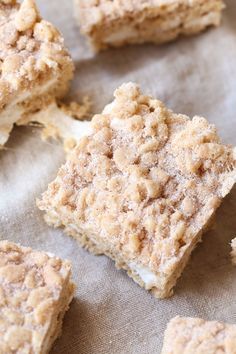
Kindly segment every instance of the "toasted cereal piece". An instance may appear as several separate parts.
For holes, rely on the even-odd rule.
[[[73,65],[72,60],[64,45],[64,41],[60,33],[56,30],[54,26],[41,18],[34,0],[24,0],[21,5],[17,2],[12,0],[0,0],[0,147],[4,145],[8,139],[14,124],[21,124],[22,119],[25,123],[28,117],[33,113],[43,108],[57,98],[61,98],[67,91],[69,82],[72,78],[73,74]]]
[[[214,321],[210,322],[197,318],[188,318],[174,317],[169,323],[166,330],[165,335],[163,348],[161,354],[214,354],[218,353],[227,354],[236,354],[236,325],[226,324]]]
[[[25,353],[44,354],[48,353],[53,343],[60,334],[64,315],[68,308],[74,293],[75,287],[71,279],[71,264],[51,254],[37,251],[6,241],[0,241],[0,351],[2,353]]]
[[[224,8],[224,4],[222,0],[191,0],[145,0],[147,1],[121,0],[75,0],[75,8],[82,33],[88,37],[94,49],[98,51],[110,47],[118,47],[123,45],[148,42],[159,43],[167,42],[173,40],[180,35],[192,35],[202,31],[211,26],[217,26],[220,24],[222,9]]]
[[[236,181],[236,157],[234,149],[221,143],[214,126],[209,124],[206,119],[196,116],[192,120],[186,116],[174,113],[166,108],[160,101],[143,95],[137,85],[129,83],[121,86],[115,93],[115,100],[105,108],[102,114],[94,116],[91,123],[91,134],[82,138],[64,166],[62,166],[55,181],[51,183],[38,204],[39,208],[46,212],[46,221],[56,227],[63,226],[67,234],[76,238],[85,247],[98,254],[105,254],[115,260],[117,267],[125,269],[138,284],[153,292],[156,297],[163,298],[171,295],[174,287],[186,264],[192,251],[201,238],[222,200],[230,191]]]

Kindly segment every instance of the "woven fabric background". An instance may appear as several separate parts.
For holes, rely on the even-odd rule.
[[[125,272],[116,270],[112,261],[105,257],[95,257],[79,247],[75,241],[64,235],[63,231],[50,229],[45,223],[41,214],[35,204],[35,199],[46,189],[47,185],[55,176],[59,166],[63,163],[65,156],[60,143],[41,141],[39,131],[35,128],[15,128],[7,145],[7,150],[0,152],[0,237],[39,249],[52,252],[73,261],[73,275],[78,287],[75,298],[64,320],[63,333],[52,350],[52,354],[134,354],[160,353],[162,345],[163,333],[168,321],[175,315],[194,316],[236,323],[236,270],[231,265],[229,256],[230,248],[229,242],[236,234],[236,187],[226,199],[217,214],[215,227],[204,236],[204,242],[197,247],[175,290],[175,296],[166,300],[157,300],[127,277]],[[72,0],[38,0],[39,7],[44,17],[54,23],[62,32],[76,64],[76,74],[69,97],[82,99],[84,95],[90,96],[93,102],[93,112],[99,113],[105,104],[111,101],[114,89],[124,82],[134,81],[140,84],[144,92],[163,100],[173,111],[191,115],[199,114],[206,117],[217,126],[224,142],[236,145],[236,0],[227,1],[227,8],[224,12],[222,26],[193,38],[181,39],[176,42],[159,47],[151,45],[129,47],[105,52],[96,56],[88,48],[85,41],[81,36],[73,18]]]

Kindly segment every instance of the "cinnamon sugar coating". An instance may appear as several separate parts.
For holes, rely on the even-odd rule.
[[[169,296],[175,283],[186,263],[192,250],[224,197],[229,192],[236,181],[236,162],[234,149],[221,143],[214,126],[209,124],[204,118],[196,116],[191,120],[186,116],[174,113],[166,108],[162,102],[143,95],[137,85],[130,83],[121,86],[115,93],[115,101],[105,108],[102,114],[94,116],[92,120],[92,134],[81,139],[76,149],[69,157],[65,165],[61,168],[55,181],[51,183],[38,204],[40,209],[46,211],[46,220],[55,226],[64,226],[67,233],[78,238],[83,245],[98,253],[104,253],[115,259],[117,266],[127,269],[130,275],[141,285],[153,290],[158,297]],[[147,286],[135,266],[152,272],[156,278]]]
[[[74,291],[74,285],[71,281],[71,265],[68,261],[64,261],[50,254],[40,252],[6,241],[0,241],[0,353],[28,353],[41,354],[48,353],[52,344],[60,333],[63,317],[72,299]]]
[[[47,81],[52,77],[65,69],[65,74],[60,73],[61,78],[64,74],[68,81],[72,76],[73,65],[69,55],[64,46],[64,41],[59,32],[48,22],[40,18],[38,10],[35,4],[34,0],[24,0],[21,5],[14,1],[0,1],[0,96],[0,110],[12,100],[17,94],[23,90],[32,88],[37,84]],[[61,95],[62,91],[57,93]],[[64,88],[60,88],[64,91]]]
[[[186,318],[176,317],[169,322],[165,335],[164,344],[161,354],[192,354],[196,353],[201,354],[236,354],[236,325],[233,325],[221,323],[215,321],[209,322],[196,318]]]
[[[20,118],[29,113],[36,111],[44,105],[56,98],[62,97],[67,90],[69,82],[73,75],[73,64],[70,56],[64,45],[64,41],[61,35],[52,24],[42,19],[37,8],[34,0],[25,0],[20,4],[15,1],[1,1],[0,2],[0,125],[4,126],[0,129],[6,132],[10,130],[14,122],[10,122],[8,127],[3,113],[8,109],[23,111]],[[12,111],[8,114],[12,116]]]
[[[74,0],[78,18],[82,33],[88,37],[95,50],[99,50],[114,46],[116,47],[127,44],[150,42],[157,43],[161,43],[173,40],[180,35],[190,35],[195,34],[205,29],[210,26],[217,26],[220,24],[221,14],[224,4],[222,0],[191,0],[145,0],[141,1],[127,0]]]

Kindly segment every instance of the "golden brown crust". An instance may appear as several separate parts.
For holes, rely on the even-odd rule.
[[[208,322],[198,318],[186,318],[176,317],[170,321],[166,329],[162,354],[192,354],[196,353],[201,354],[214,354],[218,353],[225,354],[236,354],[236,326],[217,322],[216,321]]]
[[[53,342],[60,333],[62,318],[69,305],[74,293],[74,285],[71,281],[71,266],[70,262],[62,260],[50,254],[40,252],[6,241],[0,241],[0,324],[0,353],[28,353],[43,354],[48,352]]]
[[[72,78],[73,68],[72,60],[64,46],[64,41],[62,37],[55,27],[46,21],[41,19],[34,0],[24,0],[21,5],[14,1],[1,1],[0,4],[0,111],[25,91],[31,90],[38,85],[42,85],[54,77],[57,81],[54,85],[54,96],[59,97],[63,95],[67,88],[68,81]]]
[[[212,0],[208,1],[202,0],[195,0],[191,1],[185,0],[148,0],[142,1],[124,0],[75,0],[75,5],[82,33],[88,36],[94,48],[97,50],[105,49],[110,46],[119,46],[127,44],[148,42],[161,43],[175,39],[178,35],[189,35],[197,33],[212,25],[217,26],[220,22],[222,9],[224,8],[224,4],[222,0]]]
[[[162,294],[174,274],[180,275],[181,262],[185,264],[194,245],[199,241],[201,232],[206,226],[220,204],[222,199],[231,189],[236,180],[236,162],[233,149],[229,146],[222,145],[214,127],[201,117],[195,117],[191,120],[186,116],[175,114],[169,110],[159,101],[143,95],[134,83],[122,85],[116,92],[114,102],[106,107],[101,115],[94,116],[92,123],[92,134],[81,139],[78,146],[67,162],[60,170],[56,179],[50,186],[39,205],[40,209],[45,210],[48,215],[47,219],[56,226],[62,225],[78,234],[86,234],[95,244],[97,238],[97,248],[103,242],[116,257],[123,257],[128,264],[135,262],[153,272],[160,281],[156,285]]]

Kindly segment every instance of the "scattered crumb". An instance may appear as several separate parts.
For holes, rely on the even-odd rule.
[[[88,96],[84,96],[86,97],[83,97],[82,104],[77,102],[73,101],[68,104],[67,104],[60,102],[59,105],[60,109],[66,114],[70,116],[75,119],[80,120],[84,120],[88,118],[91,111],[92,102]]]

